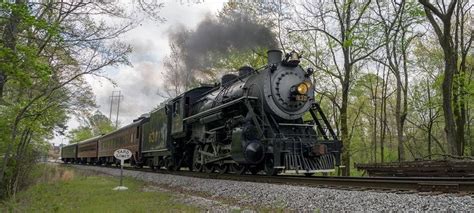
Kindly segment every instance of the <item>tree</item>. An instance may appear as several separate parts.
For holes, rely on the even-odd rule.
[[[442,128],[439,127],[442,125],[442,107],[441,88],[440,86],[443,78],[444,58],[442,49],[435,45],[437,42],[433,35],[427,34],[423,40],[419,38],[415,40],[415,47],[414,52],[416,69],[421,73],[417,77],[418,81],[412,85],[410,107],[412,111],[407,119],[408,122],[417,128],[421,130],[425,140],[427,141],[427,147],[424,148],[427,150],[428,159],[432,159],[436,155],[443,155],[447,154],[446,149],[446,144],[443,139]],[[428,52],[431,54],[426,54]]]
[[[421,35],[415,29],[420,20],[420,8],[411,1],[391,1],[384,4],[376,0],[377,7],[375,12],[379,18],[382,27],[383,35],[386,41],[384,47],[384,53],[380,54],[384,57],[380,58],[373,57],[375,61],[384,65],[392,72],[396,80],[396,96],[395,117],[397,127],[398,153],[398,161],[405,161],[405,151],[404,143],[405,139],[404,132],[404,127],[408,112],[408,79],[409,61],[408,63],[409,52],[413,39]]]
[[[470,36],[466,38],[466,33],[465,24],[469,19],[472,6],[469,1],[457,0],[452,0],[447,3],[443,2],[439,2],[435,5],[428,0],[418,0],[423,5],[426,16],[434,31],[437,37],[444,54],[444,75],[442,84],[443,116],[444,114],[446,139],[448,144],[448,150],[451,155],[463,155],[464,150],[466,117],[465,94],[465,86],[463,80],[460,81],[466,70],[465,63],[468,52],[471,47],[473,38],[471,28]]]
[[[90,115],[86,115],[85,118],[82,118],[82,124],[78,127],[69,131],[68,138],[70,139],[70,143],[76,143],[93,137],[102,135],[111,132],[116,129],[116,128],[108,118],[99,111],[97,110],[94,114]]]
[[[180,28],[171,33],[169,44],[171,50],[170,55],[163,60],[164,72],[162,73],[167,83],[164,86],[164,93],[158,93],[158,94],[167,98],[175,97],[193,86],[197,80],[197,77],[193,75],[195,72],[186,66],[185,59],[187,54],[185,46],[186,43],[189,38],[189,31],[182,26]]]
[[[373,53],[383,46],[383,42],[378,35],[373,34],[377,25],[369,15],[369,9],[372,4],[372,0],[362,1],[357,1],[345,0],[341,2],[337,1],[305,1],[302,6],[303,11],[298,11],[297,27],[289,30],[293,33],[308,34],[315,37],[306,39],[311,43],[307,46],[312,48],[308,57],[311,65],[321,70],[337,80],[341,88],[341,98],[338,105],[340,113],[340,129],[343,146],[342,162],[345,167],[344,175],[350,175],[351,128],[349,125],[349,117],[348,113],[349,105],[349,94],[352,83],[354,79],[354,75],[363,60],[367,59]],[[322,59],[325,55],[330,57],[327,59]],[[325,53],[321,46],[326,48]],[[321,42],[320,38],[325,40]]]
[[[0,47],[0,71],[8,77],[8,81],[3,82],[2,104],[0,106],[0,123],[2,135],[6,135],[5,140],[1,140],[4,154],[0,174],[0,197],[12,195],[21,187],[17,184],[23,179],[28,177],[23,174],[28,168],[23,166],[28,165],[34,147],[51,137],[54,130],[65,128],[66,113],[86,109],[92,106],[92,100],[93,96],[90,89],[84,81],[84,75],[100,75],[100,71],[105,67],[122,64],[128,64],[127,55],[131,48],[119,42],[108,42],[115,39],[122,33],[130,29],[130,22],[113,26],[105,24],[105,20],[95,19],[93,14],[108,15],[119,18],[121,12],[114,5],[91,2],[75,2],[71,3],[50,1],[46,2],[32,2],[16,1],[16,4],[0,3],[1,15],[9,18],[2,19],[4,40]]]

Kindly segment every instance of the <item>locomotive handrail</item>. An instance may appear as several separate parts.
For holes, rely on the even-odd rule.
[[[284,126],[294,126],[309,127],[313,127],[316,125],[308,124],[302,124],[286,123],[278,123],[279,125]]]
[[[215,111],[217,111],[221,109],[229,106],[244,100],[247,99],[251,99],[256,100],[259,98],[252,96],[244,96],[226,103],[221,105],[207,110],[191,116],[184,118],[183,121],[185,121],[197,119],[206,115],[210,114]]]

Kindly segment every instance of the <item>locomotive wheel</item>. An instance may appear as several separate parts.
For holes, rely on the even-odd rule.
[[[312,176],[314,173],[304,173],[305,176],[308,177]]]
[[[237,164],[233,164],[232,167],[232,169],[234,173],[239,175],[243,175],[245,174],[247,170],[246,166]]]
[[[229,168],[230,167],[226,164],[221,164],[223,165],[216,165],[216,169],[219,174],[224,174],[228,172]]]
[[[139,169],[143,168],[143,165],[138,162],[134,160],[132,163],[134,168]]]
[[[200,157],[202,157],[201,153],[198,152],[203,149],[201,145],[196,145],[193,155],[193,166],[192,164],[193,171],[200,172],[202,172],[203,168],[203,165],[200,163],[202,158]]]
[[[215,170],[216,169],[213,163],[204,163],[211,157],[204,155],[201,154],[204,165],[202,166],[205,168],[203,168],[206,173],[213,173]],[[214,152],[213,148],[211,144],[206,144],[205,146],[204,144],[203,151],[204,151],[208,153],[214,153]]]
[[[171,159],[167,158],[165,160],[165,166],[168,171],[175,171],[174,168],[175,170],[173,163],[172,164]]]
[[[273,176],[277,175],[279,172],[279,170],[274,168],[274,161],[273,156],[270,156],[265,159],[265,166],[264,170],[266,174],[266,175]]]
[[[169,157],[165,159],[165,164],[168,171],[179,171],[181,166],[180,167],[181,162],[179,161],[172,161],[174,160],[170,157]]]
[[[157,170],[157,166],[155,166],[153,165],[153,161],[149,161],[149,163],[148,163],[150,168],[151,168],[152,171],[156,171]]]
[[[252,175],[253,175],[257,174],[260,170],[260,168],[256,167],[249,167],[248,169]]]
[[[207,173],[213,173],[215,170],[216,169],[214,165],[212,164],[207,164],[205,165],[204,166],[204,171]]]

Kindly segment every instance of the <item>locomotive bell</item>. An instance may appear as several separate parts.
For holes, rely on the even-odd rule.
[[[300,61],[301,55],[296,52],[294,50],[289,53],[286,54],[285,58],[282,63],[285,66],[293,67],[297,67],[299,65]]]
[[[298,63],[300,62],[299,58],[300,60],[300,57],[296,51],[293,51],[289,53],[288,62],[293,63]]]

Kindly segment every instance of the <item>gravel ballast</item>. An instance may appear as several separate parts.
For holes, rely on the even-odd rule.
[[[225,180],[207,179],[164,174],[125,170],[123,170],[124,176],[133,177],[139,180],[165,186],[169,189],[175,189],[182,192],[201,194],[205,195],[209,198],[218,200],[222,199],[235,201],[234,205],[247,207],[289,209],[301,211],[313,211],[317,210],[328,211],[437,211],[453,211],[474,212],[474,197],[468,195],[462,196],[454,194],[429,195],[409,194],[401,194],[386,192],[354,191],[349,191],[337,189],[271,184]],[[73,165],[75,168],[92,170],[115,176],[120,176],[120,170],[112,168]]]

